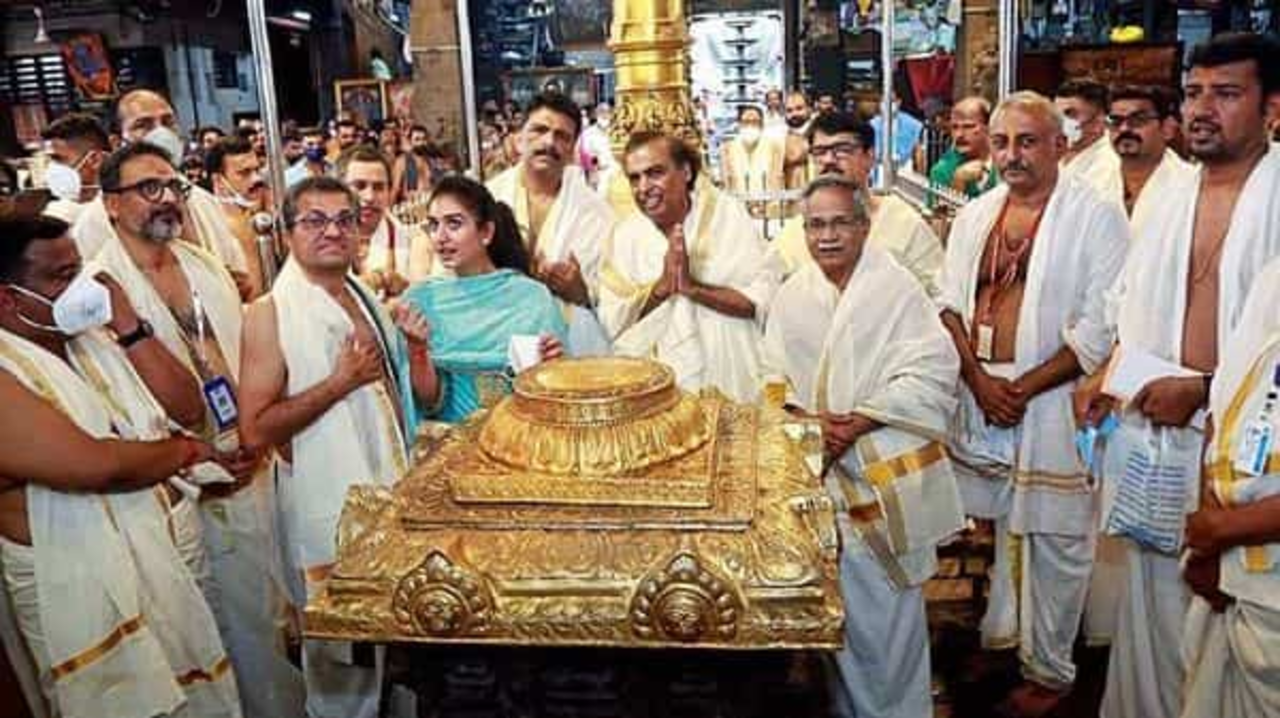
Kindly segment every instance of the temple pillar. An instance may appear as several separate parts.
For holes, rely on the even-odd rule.
[[[434,0],[430,2],[414,3],[410,21],[410,43],[413,60],[413,115],[437,137],[452,138],[459,153],[465,155],[462,73],[458,45],[457,18],[457,0]]]

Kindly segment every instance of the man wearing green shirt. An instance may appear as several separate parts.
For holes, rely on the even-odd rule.
[[[957,102],[951,111],[950,122],[953,145],[930,169],[929,176],[932,185],[950,188],[962,192],[969,197],[975,197],[998,184],[998,178],[990,159],[988,132],[990,104],[982,97],[967,97]]]

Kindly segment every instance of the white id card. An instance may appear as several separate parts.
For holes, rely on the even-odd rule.
[[[1259,476],[1265,474],[1274,438],[1274,428],[1270,421],[1259,418],[1251,423],[1246,429],[1234,462],[1234,468],[1236,472],[1249,476]]]
[[[994,355],[994,326],[987,324],[978,324],[977,329],[977,345],[975,349],[977,357],[980,361],[991,361]]]

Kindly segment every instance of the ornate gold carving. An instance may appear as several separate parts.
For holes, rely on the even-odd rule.
[[[492,410],[480,433],[480,446],[485,454],[510,467],[539,473],[569,476],[607,476],[636,472],[686,455],[705,445],[713,432],[715,416],[709,415],[695,398],[681,394],[675,385],[674,375],[667,367],[638,359],[590,358],[581,360],[549,362],[523,373],[516,381],[513,394]]]
[[[661,638],[687,643],[697,642],[707,636],[722,641],[731,640],[737,632],[742,603],[736,592],[721,578],[708,569],[695,554],[685,551],[674,556],[665,566],[644,578],[631,601],[631,626],[634,633],[641,638],[650,640]]]
[[[708,420],[711,435],[703,446],[676,459],[604,477],[557,475],[512,468],[478,449],[485,416],[444,431],[438,426],[423,434],[423,452],[408,475],[391,489],[359,487],[351,492],[340,526],[338,556],[332,572],[307,605],[305,625],[307,636],[339,640],[444,642],[459,641],[513,645],[680,646],[763,649],[837,648],[842,640],[843,607],[838,589],[836,554],[817,539],[835,533],[832,513],[799,511],[819,489],[795,442],[787,437],[785,413],[736,405],[710,394],[680,399],[695,401]],[[461,491],[500,490],[503,481],[518,486],[522,500],[472,500]],[[540,390],[577,392],[561,370],[543,376]],[[663,486],[671,493],[705,491],[706,502],[683,505],[661,495]],[[608,363],[590,369],[625,383],[653,369],[606,371]],[[610,392],[609,381],[596,375],[570,401],[583,401],[582,392]],[[577,491],[588,492],[586,504],[573,503]]]
[[[488,625],[493,603],[486,586],[477,578],[452,563],[443,553],[433,550],[419,566],[402,578],[395,588],[392,605],[395,618],[401,626],[414,629],[429,636],[448,637],[471,632],[483,633]]]

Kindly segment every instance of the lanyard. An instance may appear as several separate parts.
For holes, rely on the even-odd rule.
[[[994,289],[985,296],[979,306],[978,317],[980,323],[989,323],[993,306],[997,297],[1006,289],[1013,285],[1017,278],[1019,266],[1030,252],[1047,204],[1037,212],[1029,233],[1016,248],[1009,249],[1008,254],[1009,261],[1003,272],[999,272],[1000,256],[1006,249],[1007,240],[1005,229],[1005,222],[1009,204],[1007,200],[1002,207],[992,236],[996,241],[992,252],[988,277],[988,282]]]

